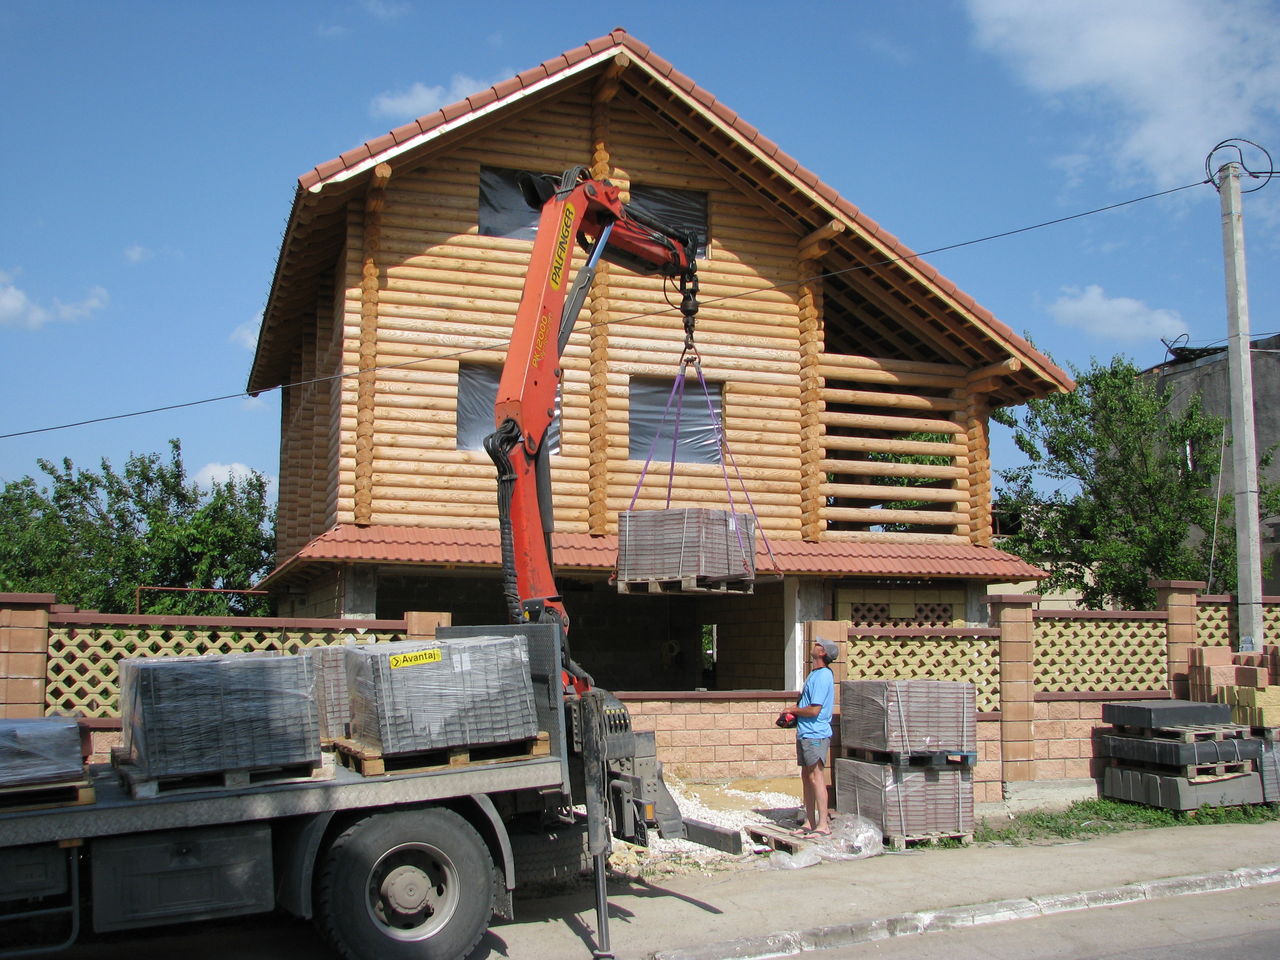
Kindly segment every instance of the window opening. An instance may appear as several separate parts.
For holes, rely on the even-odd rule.
[[[529,207],[516,181],[521,171],[506,168],[481,166],[479,184],[478,224],[480,235],[528,240],[535,239],[541,210]]]
[[[694,233],[697,238],[696,258],[705,259],[709,242],[708,199],[706,192],[674,188],[648,186],[634,183],[631,188],[629,206],[638,209],[660,223],[675,230]]]
[[[483,441],[495,428],[494,410],[502,368],[494,365],[459,363],[456,416],[456,450],[484,450]],[[560,430],[561,396],[557,389],[554,418],[548,429],[545,442],[548,453],[555,454],[560,452]]]
[[[664,459],[668,455],[673,431],[671,421],[679,422],[679,431],[675,439],[675,462],[717,464],[722,462],[720,435],[717,424],[723,421],[723,385],[718,383],[708,384],[710,400],[699,390],[684,391],[668,411],[668,403],[671,397],[671,382],[652,378],[632,377],[629,386],[629,436],[628,459],[644,460],[653,455]]]

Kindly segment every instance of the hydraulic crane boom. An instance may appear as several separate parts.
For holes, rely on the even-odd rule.
[[[554,581],[549,540],[553,526],[546,436],[555,414],[556,396],[561,377],[561,356],[601,258],[641,273],[679,279],[684,293],[681,308],[689,324],[696,311],[695,237],[669,229],[623,203],[617,185],[588,178],[585,168],[575,167],[558,178],[521,175],[521,187],[530,206],[541,209],[538,229],[495,404],[495,431],[486,438],[484,446],[497,467],[505,592],[510,622],[559,621],[567,634],[568,618]],[[568,280],[575,240],[587,251],[587,261],[571,284]]]

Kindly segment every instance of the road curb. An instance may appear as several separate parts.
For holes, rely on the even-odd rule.
[[[764,936],[742,938],[703,946],[656,951],[648,956],[653,960],[763,960],[878,941],[896,937],[982,925],[1191,894],[1217,892],[1280,882],[1280,863],[1208,873],[1171,877],[1089,891],[1008,899],[814,928],[802,931],[780,931]]]

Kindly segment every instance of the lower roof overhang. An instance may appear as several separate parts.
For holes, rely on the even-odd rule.
[[[996,582],[1040,580],[1048,574],[1018,557],[991,547],[960,543],[825,542],[782,540],[764,542],[757,542],[757,573],[763,575],[923,579],[957,579]],[[312,540],[276,568],[258,585],[263,588],[280,588],[314,577],[316,567],[354,563],[414,567],[426,570],[498,570],[502,564],[499,532],[495,529],[466,530],[409,526],[340,524]],[[559,573],[609,573],[615,568],[619,538],[575,533],[553,533],[552,544],[555,567]]]

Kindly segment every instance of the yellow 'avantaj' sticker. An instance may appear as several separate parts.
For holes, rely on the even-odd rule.
[[[389,659],[389,664],[392,669],[438,662],[442,661],[442,651],[439,648],[408,653],[392,655]]]

